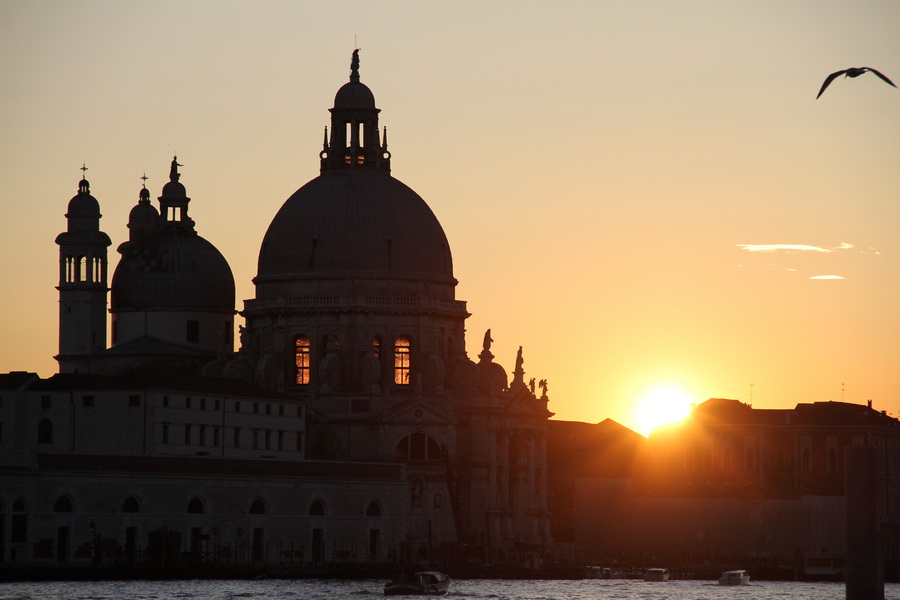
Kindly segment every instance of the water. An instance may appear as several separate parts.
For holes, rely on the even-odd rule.
[[[447,600],[617,600],[845,600],[844,584],[833,583],[778,582],[760,581],[747,586],[730,587],[720,586],[714,581],[681,580],[655,583],[632,580],[583,580],[579,581],[539,580],[460,580],[453,583]],[[384,580],[259,580],[183,580],[178,581],[60,582],[0,583],[0,600],[220,600],[239,599],[262,600],[310,600],[344,598],[355,600],[383,599]],[[885,600],[900,600],[900,584],[886,584]]]

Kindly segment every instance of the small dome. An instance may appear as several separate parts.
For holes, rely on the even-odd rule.
[[[172,199],[187,198],[185,185],[179,183],[181,182],[176,180],[174,181],[170,181],[163,186],[162,191],[162,197]]]
[[[159,211],[148,201],[144,202],[142,196],[142,201],[133,207],[129,213],[128,226],[130,228],[140,227],[143,228],[151,228],[156,225],[159,219]]]
[[[128,245],[113,275],[110,304],[113,311],[132,310],[195,310],[221,312],[233,312],[235,303],[235,287],[233,275],[227,261],[212,244],[194,233],[175,230],[157,231]]]
[[[375,110],[376,106],[374,96],[371,90],[364,84],[357,81],[350,81],[342,86],[335,95],[334,106],[335,109],[356,109]]]
[[[88,180],[82,179],[79,184],[79,193],[71,199],[68,206],[66,217],[88,217],[101,218],[99,203],[90,193]]]

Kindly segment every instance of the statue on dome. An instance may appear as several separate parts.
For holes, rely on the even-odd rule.
[[[359,77],[359,49],[355,49],[352,54],[351,67],[351,76]]]
[[[542,379],[539,383],[538,386],[541,388],[542,392],[542,398],[547,398],[548,383],[546,379]]]
[[[184,165],[177,163],[177,156],[174,156],[171,163],[170,172],[170,181],[175,182],[179,181],[180,175],[177,168]]]
[[[487,329],[484,335],[483,344],[483,350],[489,352],[490,350],[491,344],[493,341],[491,337],[491,329]]]

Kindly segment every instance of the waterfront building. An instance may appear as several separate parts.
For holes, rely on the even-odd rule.
[[[235,349],[235,283],[229,264],[213,244],[196,234],[177,156],[170,164],[169,177],[155,207],[145,186],[128,218],[128,240],[118,246],[120,257],[107,288],[107,235],[100,229],[100,204],[83,178],[66,214],[68,229],[58,237],[60,318],[59,373],[47,379],[20,372],[0,376],[0,558],[8,565],[244,565],[255,568],[312,568],[448,561],[538,563],[551,550],[546,465],[548,387],[525,383],[521,348],[511,374],[493,359],[490,330],[482,338],[476,361],[466,355],[466,303],[457,299],[450,245],[436,216],[418,194],[391,175],[391,155],[372,92],[360,79],[358,52],[354,52],[349,81],[337,91],[320,159],[320,174],[291,195],[274,217],[260,246],[255,298],[245,300]],[[107,305],[111,318],[107,344]]]

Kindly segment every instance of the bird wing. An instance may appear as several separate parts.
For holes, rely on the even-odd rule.
[[[846,73],[846,70],[842,70],[833,73],[828,76],[825,80],[816,98],[818,99],[833,80],[841,75]]]
[[[869,68],[867,69],[876,75],[884,81],[894,87],[897,87],[890,79],[880,72],[873,68]]]

